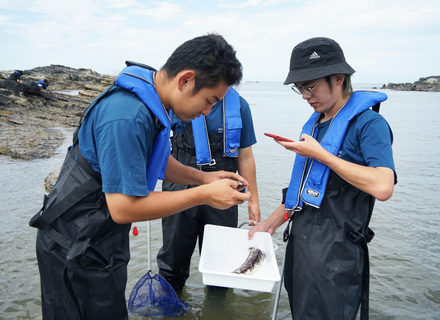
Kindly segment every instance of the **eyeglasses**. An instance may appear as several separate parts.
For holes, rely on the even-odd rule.
[[[312,87],[308,87],[308,88],[300,86],[292,85],[291,89],[296,93],[301,95],[305,93],[306,94],[312,96],[313,94],[313,90],[325,79],[323,78],[316,84]]]

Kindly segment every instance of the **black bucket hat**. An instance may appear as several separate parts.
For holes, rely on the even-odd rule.
[[[345,57],[341,48],[338,43],[331,39],[322,37],[315,37],[302,42],[295,46],[291,55],[290,66],[290,70],[284,84],[308,81],[334,74],[352,74],[356,71],[345,61]]]

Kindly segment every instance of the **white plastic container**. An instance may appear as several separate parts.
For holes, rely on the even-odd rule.
[[[202,274],[204,284],[209,285],[242,289],[267,292],[271,292],[275,283],[280,281],[280,275],[274,251],[274,247],[271,235],[265,232],[259,232],[255,233],[252,239],[248,241],[248,230],[235,228],[217,226],[213,225],[205,225],[204,237],[203,242],[199,265],[199,270]],[[255,246],[264,252],[266,256],[260,267],[252,275],[236,274],[232,272],[241,266],[248,256],[250,247]]]

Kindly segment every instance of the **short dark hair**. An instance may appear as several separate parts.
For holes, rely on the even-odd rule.
[[[353,93],[353,89],[351,81],[351,74],[345,74],[345,76],[343,84],[343,93],[344,97],[348,97],[349,96]],[[331,77],[334,75],[331,75],[324,77],[330,89],[331,90],[332,90],[332,86]]]
[[[195,84],[193,94],[204,88],[211,88],[216,87],[222,80],[228,85],[238,85],[242,78],[242,65],[236,57],[236,52],[233,48],[221,35],[215,34],[207,34],[209,35],[200,36],[187,41],[178,47],[172,54],[162,68],[170,79],[175,77],[181,71],[187,69],[196,71]]]

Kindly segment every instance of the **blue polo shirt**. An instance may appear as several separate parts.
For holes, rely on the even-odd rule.
[[[41,85],[43,89],[46,89],[47,88],[49,84],[48,83],[44,83],[44,80],[41,80],[37,83]]]
[[[86,117],[78,134],[80,151],[89,162],[95,171],[101,174],[102,182],[102,189],[104,193],[120,193],[131,196],[148,196],[147,178],[147,165],[152,151],[153,141],[159,129],[150,112],[141,100],[133,93],[115,86],[111,89],[109,93],[98,102]]]
[[[369,109],[353,118],[348,127],[339,153],[339,157],[350,162],[365,166],[374,167],[386,167],[395,170],[392,150],[393,134],[391,129],[386,121],[381,115],[374,111]],[[321,141],[330,124],[331,120],[318,124],[318,136],[316,140]]]

